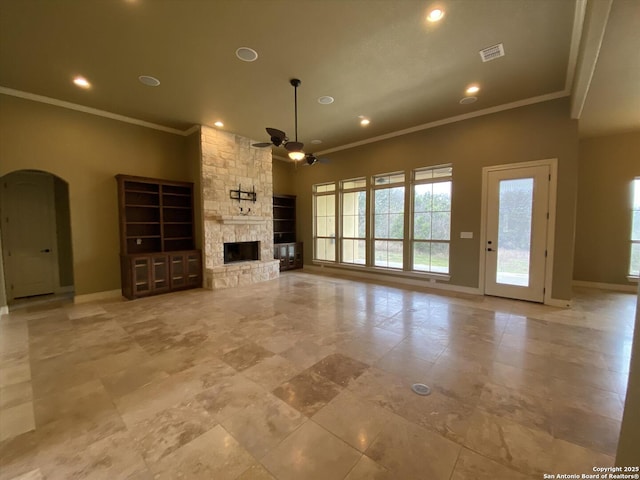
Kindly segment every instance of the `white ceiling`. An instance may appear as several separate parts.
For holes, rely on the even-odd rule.
[[[282,128],[293,138],[293,90],[288,81],[295,76],[303,81],[299,91],[299,136],[310,151],[313,138],[323,140],[316,150],[325,151],[405,130],[493,110],[569,95],[572,87],[585,7],[585,0],[142,0],[0,0],[0,92],[33,98],[45,97],[133,118],[182,131],[194,125],[224,121],[225,129],[259,141],[269,141],[264,127]],[[585,59],[594,65],[585,81],[589,87],[580,121],[581,134],[592,135],[640,128],[638,113],[640,0],[615,0],[606,19],[603,43],[595,57]],[[506,56],[483,64],[478,50],[502,42]],[[242,45],[256,49],[260,58],[251,64],[238,60],[233,52]],[[476,104],[458,104],[471,82],[481,85]],[[443,21],[434,24],[424,21],[428,11],[437,5],[446,11]],[[159,77],[161,85],[155,89],[141,85],[136,78],[144,74]],[[93,83],[90,90],[82,90],[70,83],[74,75],[82,74]],[[319,105],[317,97],[329,94],[337,99],[333,105]],[[366,129],[358,124],[360,114],[372,118]]]

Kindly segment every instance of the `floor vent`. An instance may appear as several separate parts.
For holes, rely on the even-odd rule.
[[[497,44],[481,50],[479,52],[483,62],[487,62],[504,56],[505,55],[504,51],[504,47],[502,43]]]

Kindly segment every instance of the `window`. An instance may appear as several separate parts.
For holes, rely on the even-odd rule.
[[[631,247],[629,273],[630,276],[636,277],[640,276],[640,177],[634,179],[632,186],[632,217],[631,240]]]
[[[374,250],[374,266],[401,269],[404,263],[404,219],[405,173],[395,173],[392,174],[373,176],[373,193],[374,197],[373,204],[374,232],[373,244]]]
[[[443,166],[413,170],[413,215],[412,270],[421,272],[444,273],[449,274],[450,231],[451,227],[451,204],[452,166]]]
[[[336,223],[335,213],[336,209],[335,183],[329,183],[314,185],[314,259],[324,261],[335,261],[336,257],[335,239]]]
[[[367,202],[366,179],[362,178],[360,179],[347,180],[341,182],[341,217],[342,221],[341,242],[341,263],[366,265],[366,206]]]

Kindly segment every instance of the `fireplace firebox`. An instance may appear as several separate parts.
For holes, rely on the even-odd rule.
[[[236,262],[253,261],[259,260],[260,245],[260,241],[255,241],[251,242],[242,242],[224,243],[224,263],[227,264]]]

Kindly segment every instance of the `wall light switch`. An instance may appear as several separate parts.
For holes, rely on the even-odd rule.
[[[143,244],[142,243],[142,239],[138,238],[136,240],[136,244],[139,245]]]
[[[473,232],[461,232],[460,234],[460,238],[467,239],[472,239],[473,237]]]

